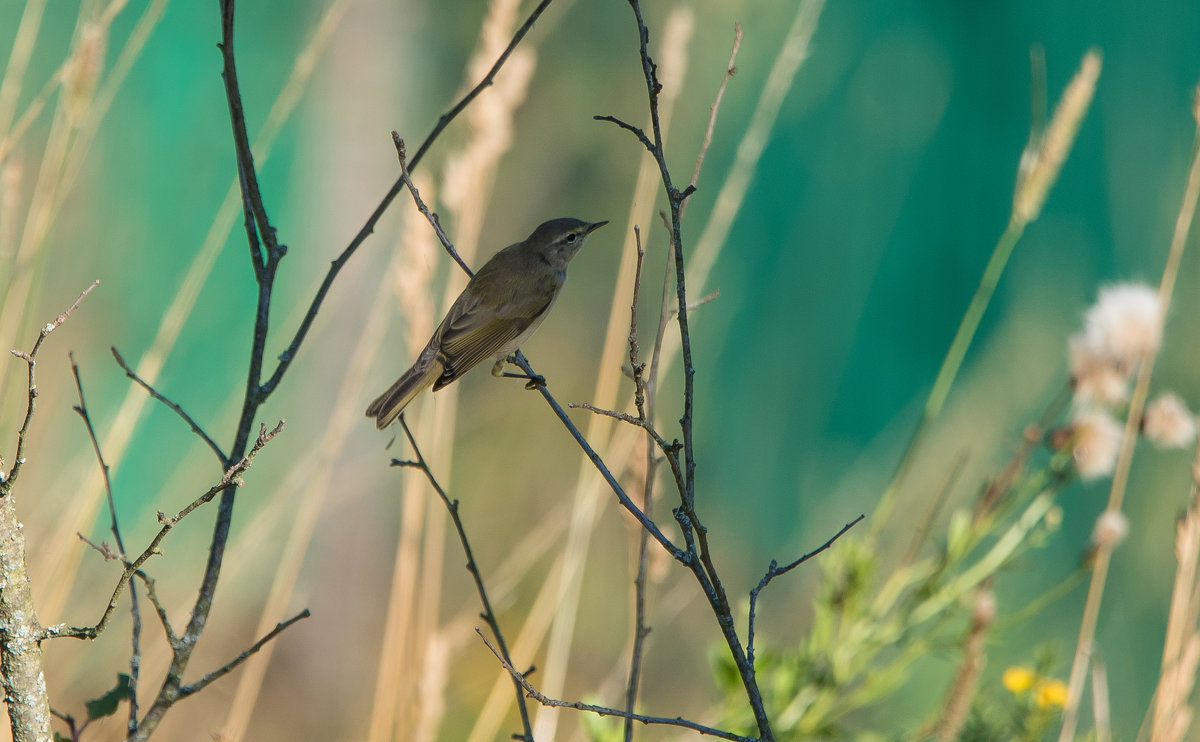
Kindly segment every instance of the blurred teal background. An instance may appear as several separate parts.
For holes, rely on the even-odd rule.
[[[1065,341],[1102,284],[1135,278],[1158,284],[1193,145],[1192,90],[1200,78],[1200,7],[1191,2],[829,2],[711,277],[692,296],[720,289],[719,299],[694,311],[698,496],[736,593],[755,583],[768,562],[806,552],[874,503],[886,483],[1009,211],[1016,168],[1031,125],[1030,48],[1044,48],[1047,105],[1052,106],[1089,47],[1103,52],[1103,68],[1093,106],[1045,207],[1017,247],[943,416],[932,430],[885,536],[901,548],[959,455],[968,457],[951,502],[968,502],[1066,381]],[[46,362],[42,451],[71,450],[71,477],[91,466],[61,354],[74,349],[99,426],[109,422],[129,386],[106,352],[114,344],[132,362],[146,351],[236,172],[221,81],[216,2],[174,1],[115,97],[37,260],[38,279],[20,344],[95,277],[102,282]],[[391,129],[416,144],[458,95],[485,5],[356,0],[336,29],[293,116],[259,169],[268,209],[290,251],[279,276],[269,357],[284,348],[322,276],[396,176]],[[484,217],[483,255],[520,238],[543,219],[565,214],[624,224],[641,151],[631,136],[591,117],[608,113],[641,124],[645,102],[631,16],[625,2],[555,2],[529,37],[539,60]],[[1128,507],[1133,533],[1116,558],[1098,638],[1108,662],[1117,739],[1133,739],[1154,690],[1173,566],[1174,517],[1187,501],[1189,455],[1147,450],[1135,459]],[[667,151],[678,183],[690,173],[737,21],[745,37],[684,230],[687,246],[698,239],[795,11],[793,2],[690,1],[696,25]],[[453,478],[476,519],[514,526],[570,491],[578,454],[540,405],[480,374],[463,383],[457,444]],[[271,482],[310,457],[377,286],[412,208],[401,196],[336,283],[296,364],[263,414],[290,421],[287,435],[253,473]],[[158,383],[228,446],[245,377],[254,289],[242,228],[235,224]],[[398,512],[386,499],[383,442],[366,420],[347,442],[337,490],[353,504],[333,518],[325,549],[363,564],[355,631],[378,632],[387,581]],[[563,401],[584,401],[591,393],[622,237],[605,231],[577,259],[559,309],[525,350]],[[114,481],[133,530],[153,527],[133,514],[178,508],[214,471],[207,455],[168,410],[151,406]],[[327,2],[257,3],[239,3],[238,55],[252,140]],[[1107,481],[1067,490],[1063,533],[997,588],[1003,615],[1057,584],[1074,568],[1107,496]],[[1200,406],[1195,244],[1185,257],[1155,383]],[[66,57],[78,14],[100,13],[104,3],[50,0],[16,111],[22,112]],[[800,637],[815,570],[774,587],[766,626],[779,646]],[[1034,619],[1037,638],[1056,642],[1065,674],[1084,597],[1080,588]],[[24,167],[23,202],[27,204],[49,127],[43,115],[9,157]],[[420,170],[440,182],[445,157],[468,137],[463,121],[452,124]],[[665,246],[657,223],[646,224],[649,296],[657,296]],[[398,340],[370,374],[369,388],[385,387],[410,359]],[[108,65],[146,5],[132,1],[111,25]],[[990,672],[1031,655],[1017,632],[999,638]],[[24,5],[0,3],[0,59],[7,58]],[[544,471],[528,493],[481,462],[504,462],[515,472]],[[10,376],[0,421],[11,432],[22,390]],[[30,479],[46,489],[76,486],[63,471],[43,468]],[[653,3],[646,10],[655,43],[671,3]],[[662,397],[661,424],[673,436],[676,398]],[[716,641],[693,602],[694,641]],[[483,538],[501,555],[508,536],[499,526]],[[492,488],[506,496],[500,514],[487,508]],[[190,524],[195,545],[205,538],[208,522]],[[314,578],[309,595],[337,604]]]

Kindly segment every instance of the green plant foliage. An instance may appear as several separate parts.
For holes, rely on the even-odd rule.
[[[122,701],[127,700],[130,694],[129,690],[130,676],[123,674],[118,674],[118,680],[114,687],[101,696],[86,702],[86,707],[89,720],[99,719],[114,714]]]

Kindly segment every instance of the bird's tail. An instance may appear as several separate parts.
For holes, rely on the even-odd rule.
[[[389,426],[415,397],[432,384],[444,373],[444,366],[435,360],[424,364],[419,362],[412,367],[385,392],[369,405],[365,414],[369,417],[376,417],[377,428],[382,430]]]

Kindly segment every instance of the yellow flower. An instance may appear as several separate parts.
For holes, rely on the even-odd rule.
[[[1019,694],[1029,690],[1035,683],[1037,676],[1034,671],[1024,667],[1014,666],[1006,669],[1003,674],[1002,681],[1004,687],[1014,694]]]
[[[1034,701],[1038,708],[1045,709],[1052,707],[1064,708],[1068,699],[1068,687],[1064,682],[1054,679],[1047,679],[1039,682],[1034,690]]]

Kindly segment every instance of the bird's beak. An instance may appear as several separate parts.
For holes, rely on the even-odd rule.
[[[605,221],[596,222],[588,225],[586,232],[587,235],[599,228],[609,223],[606,219]]]

